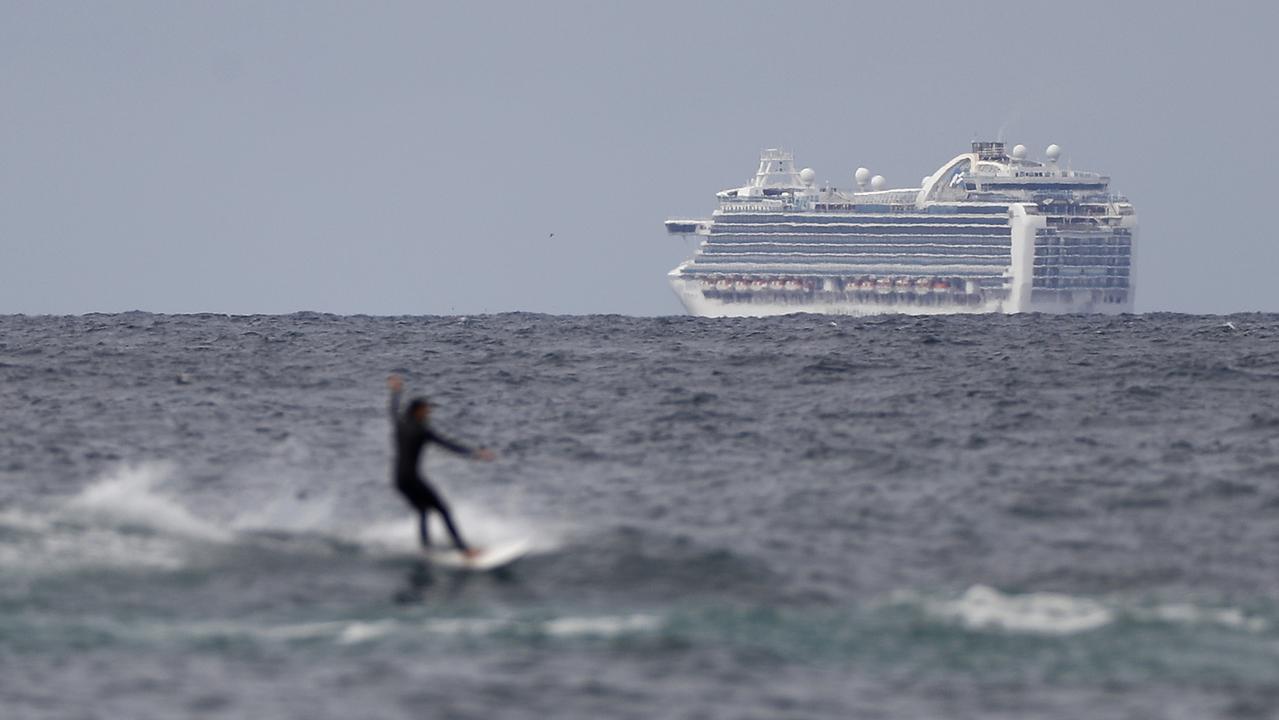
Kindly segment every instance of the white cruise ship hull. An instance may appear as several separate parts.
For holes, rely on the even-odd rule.
[[[1132,304],[1108,302],[1093,291],[1080,291],[1048,301],[1031,302],[1024,307],[1018,307],[1008,298],[951,298],[931,293],[878,295],[812,292],[808,293],[763,292],[755,293],[726,293],[709,290],[702,281],[678,276],[678,269],[669,275],[672,288],[689,315],[704,317],[761,317],[805,313],[846,316],[867,316],[887,314],[932,315],[1038,312],[1059,314],[1074,313],[1120,314],[1133,312]]]

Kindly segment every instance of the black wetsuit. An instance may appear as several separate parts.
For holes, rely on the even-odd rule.
[[[424,547],[429,546],[428,513],[433,509],[439,512],[457,548],[464,551],[469,548],[461,537],[453,521],[449,508],[436,492],[418,473],[419,460],[427,444],[433,442],[461,455],[470,456],[475,453],[472,449],[436,434],[428,425],[419,422],[413,417],[399,412],[399,393],[392,393],[390,408],[392,421],[394,425],[394,438],[396,455],[393,476],[396,487],[405,498],[419,513],[421,540]]]

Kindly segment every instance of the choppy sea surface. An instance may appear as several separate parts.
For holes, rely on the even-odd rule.
[[[0,718],[33,718],[1089,718],[1278,718],[1279,709],[1279,315],[1028,316],[715,319],[510,314],[472,317],[174,316],[133,313],[76,317],[0,316]],[[438,402],[434,425],[452,437],[497,449],[499,460],[482,464],[431,451],[425,469],[452,503],[463,533],[477,546],[525,537],[535,551],[499,573],[461,573],[428,566],[416,553],[413,518],[390,486],[385,377],[395,371]]]

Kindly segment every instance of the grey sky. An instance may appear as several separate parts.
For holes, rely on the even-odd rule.
[[[1275,88],[1279,16],[1271,3],[790,3],[745,1],[714,3],[19,2],[0,0],[0,313],[72,313],[119,310],[408,314],[524,310],[563,313],[681,313],[664,276],[692,247],[662,230],[667,215],[708,215],[715,191],[747,180],[763,147],[785,146],[823,179],[847,187],[858,164],[885,175],[893,186],[913,184],[979,137],[1026,143],[1034,157],[1055,141],[1076,168],[1108,172],[1141,215],[1137,305],[1140,311],[1279,310],[1279,239],[1274,230],[1279,93]]]

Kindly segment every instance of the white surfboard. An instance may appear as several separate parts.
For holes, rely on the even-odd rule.
[[[485,571],[500,568],[524,556],[529,550],[529,543],[525,540],[521,539],[500,543],[480,549],[480,553],[474,558],[468,558],[455,548],[434,548],[422,551],[426,558],[433,564],[445,567],[468,570]]]

